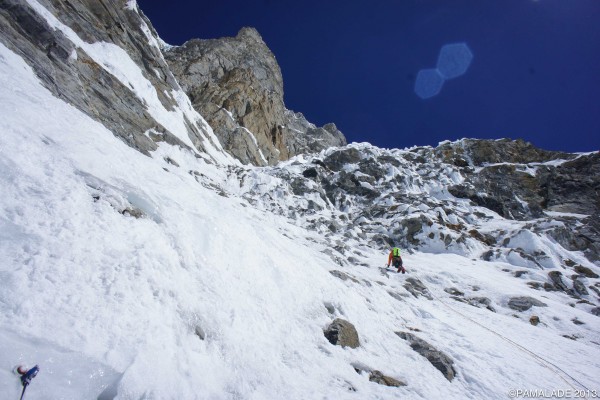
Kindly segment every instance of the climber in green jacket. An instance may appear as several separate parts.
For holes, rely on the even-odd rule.
[[[407,272],[403,266],[403,261],[400,255],[400,249],[396,247],[394,247],[391,251],[388,258],[387,267],[389,267],[391,263],[395,268],[397,268],[398,273],[402,272],[403,274]]]

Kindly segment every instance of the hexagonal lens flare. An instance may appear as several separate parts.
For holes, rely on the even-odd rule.
[[[417,76],[414,89],[417,95],[423,99],[430,98],[437,95],[441,90],[445,81],[444,77],[441,74],[438,69],[424,69],[420,70]]]
[[[438,57],[437,68],[445,79],[452,79],[462,75],[467,71],[473,58],[473,55],[466,43],[456,43],[454,44],[450,44],[444,45],[441,49]]]

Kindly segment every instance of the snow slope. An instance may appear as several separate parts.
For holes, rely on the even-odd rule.
[[[414,253],[405,257],[411,276],[421,278],[435,298],[412,297],[404,287],[404,275],[383,276],[378,268],[387,257],[364,243],[355,249],[360,262],[343,270],[357,279],[341,281],[328,272],[335,269],[319,234],[281,216],[255,208],[241,196],[231,195],[233,185],[226,166],[208,164],[190,152],[163,144],[151,159],[126,146],[101,125],[48,93],[22,59],[0,44],[0,188],[0,348],[0,387],[6,399],[19,398],[20,384],[10,370],[15,364],[40,365],[41,371],[27,390],[26,399],[371,399],[506,398],[510,389],[558,389],[587,388],[599,390],[600,319],[578,308],[569,307],[566,294],[541,292],[537,297],[549,306],[531,309],[544,323],[536,327],[528,323],[529,314],[517,318],[505,307],[508,296],[531,294],[531,289],[503,271],[513,265],[475,261],[459,255]],[[411,330],[453,358],[458,375],[451,383],[393,332]],[[323,329],[337,316],[352,322],[358,330],[362,346],[352,350],[331,345],[323,335]],[[451,300],[443,289],[452,285],[468,294],[483,291],[498,309],[496,313]],[[408,384],[394,389],[370,382],[367,375],[354,369],[379,370]],[[268,185],[274,178],[257,169],[252,171]],[[521,349],[510,340],[545,358],[547,364]],[[563,336],[581,334],[578,342]],[[571,324],[574,317],[585,325]]]

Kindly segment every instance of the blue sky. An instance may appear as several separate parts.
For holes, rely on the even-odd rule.
[[[161,37],[170,44],[177,45],[193,38],[212,38],[235,35],[242,26],[256,27],[279,62],[284,80],[285,101],[288,108],[304,113],[309,120],[319,125],[334,121],[350,141],[370,142],[381,147],[407,147],[415,145],[436,145],[441,141],[465,137],[482,138],[522,138],[542,148],[567,151],[598,151],[600,145],[600,0],[471,0],[333,1],[292,1],[282,0],[210,2],[183,0],[167,5],[159,0],[137,0],[140,7],[150,19]],[[446,82],[438,96],[423,100],[414,92],[415,80],[420,69],[435,68],[439,51],[444,44],[466,42],[474,56],[466,74]]]

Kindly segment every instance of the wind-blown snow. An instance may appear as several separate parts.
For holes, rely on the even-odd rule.
[[[319,234],[248,203],[226,168],[206,163],[190,151],[162,144],[151,159],[126,146],[108,130],[73,107],[50,95],[22,59],[0,44],[0,188],[0,347],[0,386],[7,398],[18,398],[21,388],[10,368],[15,364],[40,365],[41,371],[27,390],[26,399],[379,399],[506,398],[510,389],[571,389],[579,385],[559,371],[554,371],[505,339],[512,340],[557,365],[591,389],[599,390],[599,318],[579,308],[569,307],[566,294],[541,292],[534,295],[549,307],[536,307],[517,319],[506,306],[509,296],[532,295],[529,286],[502,270],[516,270],[511,264],[474,261],[460,255],[415,253],[404,256],[411,277],[419,277],[430,289],[436,299],[413,298],[403,286],[405,275],[382,276],[378,268],[388,257],[364,245],[354,249],[361,262],[344,270],[358,279],[342,281],[329,274],[334,267]],[[458,375],[451,383],[393,332],[411,330],[453,358]],[[336,316],[352,321],[360,335],[361,347],[352,349],[330,345],[322,331]],[[454,301],[443,289],[453,285],[471,296],[483,293],[490,298],[498,313]],[[272,197],[286,198],[286,193],[278,192],[276,179],[259,169],[249,169],[246,184],[272,188]],[[357,374],[356,365],[406,381],[407,387],[389,388],[370,382],[366,373]],[[544,324],[532,327],[527,320],[535,312]],[[477,324],[501,333],[505,340]],[[562,334],[582,336],[577,342]],[[575,318],[585,324],[576,326],[570,321]]]

